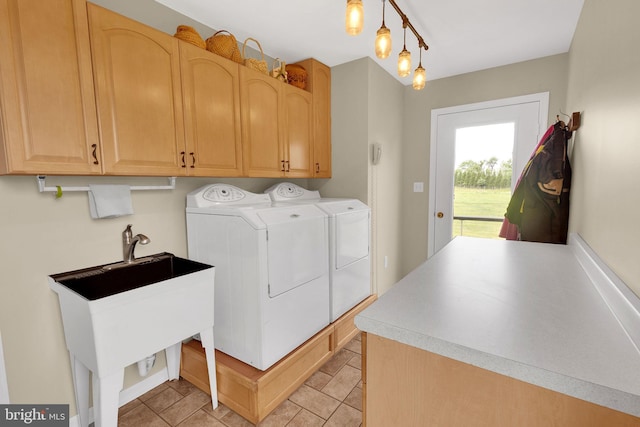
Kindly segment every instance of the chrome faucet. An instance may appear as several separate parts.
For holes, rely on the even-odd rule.
[[[133,262],[135,259],[134,253],[135,247],[138,242],[143,245],[147,244],[151,241],[146,235],[140,234],[133,236],[132,229],[131,230],[132,224],[129,224],[123,232],[122,234],[123,244],[123,258],[124,262],[128,264]]]

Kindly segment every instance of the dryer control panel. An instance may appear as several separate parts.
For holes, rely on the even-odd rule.
[[[313,200],[321,199],[318,191],[307,190],[295,184],[286,182],[273,186],[264,192],[269,195],[273,201],[290,201]]]

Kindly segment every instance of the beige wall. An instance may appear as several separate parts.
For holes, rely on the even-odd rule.
[[[580,234],[588,243],[636,294],[640,295],[640,194],[638,187],[640,179],[640,56],[637,51],[640,44],[640,27],[637,20],[640,15],[640,2],[633,0],[618,0],[611,2],[586,0],[569,55],[567,110],[582,112],[582,125],[576,135],[572,156],[574,174],[571,197],[570,230]]]
[[[320,191],[326,197],[355,197],[367,203],[368,194],[367,169],[368,165],[367,144],[368,109],[362,106],[368,104],[367,78],[358,78],[354,76],[366,76],[368,72],[368,65],[366,60],[358,60],[331,69],[332,82],[331,93],[332,153],[332,179],[309,180],[311,187]]]
[[[555,115],[564,110],[566,94],[568,54],[562,54],[544,58],[428,82],[424,90],[415,92],[410,85],[404,89],[404,132],[402,167],[403,173],[401,186],[403,211],[402,222],[402,275],[407,274],[427,258],[428,220],[428,197],[430,154],[431,110],[441,108],[543,92],[549,92],[549,119],[551,124],[555,119]],[[425,182],[425,193],[413,193],[413,182]]]
[[[400,241],[402,208],[399,189],[401,180],[403,131],[402,126],[403,86],[373,61],[367,57],[332,68],[332,152],[333,172],[331,180],[311,181],[311,185],[319,189],[324,197],[355,197],[367,203],[372,208],[372,273],[374,290],[381,295],[401,278],[400,265],[403,248]],[[383,146],[383,154],[379,165],[371,165],[371,146],[375,142]]]
[[[369,65],[369,94],[368,158],[371,158],[370,144],[379,143],[382,147],[382,155],[378,165],[372,165],[369,159],[369,185],[370,203],[374,212],[373,246],[372,259],[374,276],[377,292],[381,295],[393,286],[402,276],[401,272],[402,256],[405,250],[401,240],[402,220],[404,209],[401,200],[402,162],[404,149],[403,109],[403,87],[395,78],[391,76],[372,60],[367,58]]]
[[[185,210],[186,194],[208,183],[225,182],[256,192],[261,192],[277,181],[266,179],[213,179],[177,178],[177,189],[170,191],[132,191],[134,215],[111,219],[90,219],[87,192],[65,193],[57,200],[52,193],[39,193],[35,176],[0,176],[0,233],[2,237],[0,245],[1,274],[0,287],[0,323],[11,403],[71,403],[71,415],[75,414],[73,387],[57,296],[48,286],[47,275],[121,260],[122,254],[121,233],[130,222],[135,233],[145,233],[152,241],[147,245],[137,245],[136,255],[141,256],[166,251],[182,257],[187,256]],[[125,183],[133,185],[166,185],[165,178],[47,177],[47,186],[55,185],[82,186],[92,183]],[[133,366],[125,374],[125,389],[141,380]],[[166,366],[162,354],[151,375]],[[307,180],[293,180],[300,185],[307,186]]]

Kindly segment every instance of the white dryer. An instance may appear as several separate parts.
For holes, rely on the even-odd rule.
[[[331,310],[329,319],[333,322],[346,312],[371,294],[370,265],[370,208],[364,203],[357,199],[349,198],[321,198],[319,192],[308,190],[294,184],[285,182],[273,186],[265,191],[271,198],[277,206],[313,204],[329,215],[329,266]]]
[[[215,305],[215,345],[217,349],[260,370],[265,370],[329,324],[328,229],[328,216],[314,205],[294,205],[274,207],[268,195],[251,193],[230,185],[213,183],[187,195],[186,215],[189,258],[216,266]]]

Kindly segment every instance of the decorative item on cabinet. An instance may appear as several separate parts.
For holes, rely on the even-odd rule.
[[[174,37],[192,44],[196,46],[201,48],[206,49],[206,43],[199,34],[194,28],[186,25],[179,25]]]
[[[308,75],[306,69],[302,66],[298,64],[288,64],[285,68],[287,73],[288,79],[288,83],[292,85],[301,89],[306,89]]]
[[[206,40],[206,49],[209,51],[224,57],[238,63],[243,63],[243,56],[240,51],[235,36],[227,30],[219,30]],[[221,34],[226,33],[228,34]]]
[[[287,83],[288,82],[288,78],[286,70],[286,63],[278,58],[274,59],[274,64],[271,72],[271,76],[283,82],[283,83]],[[276,63],[277,61],[278,65],[276,67]]]
[[[244,65],[250,68],[268,75],[269,74],[266,60],[264,58],[264,53],[260,44],[256,39],[250,37],[245,40],[243,44],[242,55],[245,59],[244,60]],[[246,47],[248,41],[252,41],[256,43],[260,51],[262,59],[249,58],[245,57],[245,47]]]

